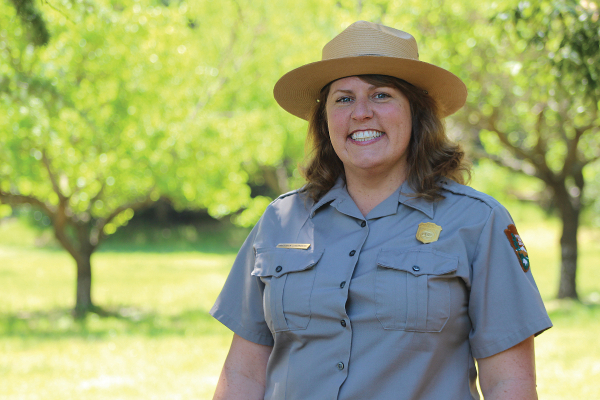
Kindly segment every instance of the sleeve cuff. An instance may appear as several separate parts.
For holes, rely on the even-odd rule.
[[[531,323],[519,330],[493,343],[482,346],[474,346],[472,343],[472,353],[475,358],[486,358],[506,350],[520,343],[524,340],[533,335],[537,336],[553,326],[549,317],[545,315],[545,317],[537,320]]]
[[[275,344],[271,333],[259,333],[247,330],[235,319],[224,313],[220,310],[214,307],[209,312],[212,316],[236,334],[245,339],[254,343],[263,345],[272,346]]]

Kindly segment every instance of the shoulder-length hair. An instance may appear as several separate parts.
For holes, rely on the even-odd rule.
[[[437,103],[426,92],[401,79],[384,75],[358,75],[360,79],[377,87],[392,87],[401,91],[407,98],[410,104],[412,121],[412,129],[407,158],[408,167],[407,180],[416,196],[432,202],[445,197],[441,194],[440,178],[445,177],[460,183],[465,183],[465,175],[470,178],[470,167],[464,160],[464,151],[447,137],[444,125],[438,114]],[[301,171],[307,182],[303,189],[312,200],[317,201],[331,189],[341,175],[345,180],[343,164],[335,152],[329,136],[326,111],[326,103],[331,83],[323,88],[310,116],[307,139],[307,147],[310,151],[306,164]]]

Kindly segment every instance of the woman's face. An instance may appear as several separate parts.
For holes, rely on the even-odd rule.
[[[399,173],[405,178],[407,151],[411,136],[412,121],[409,101],[401,91],[392,87],[376,87],[354,76],[332,82],[326,105],[326,110],[330,139],[336,153],[343,163],[347,178],[354,176],[373,176]]]

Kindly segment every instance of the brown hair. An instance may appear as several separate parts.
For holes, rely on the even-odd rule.
[[[412,128],[407,160],[408,166],[408,182],[418,197],[431,201],[435,201],[443,198],[439,181],[441,177],[449,178],[459,183],[465,183],[464,175],[470,176],[470,167],[464,160],[464,154],[459,145],[450,141],[446,134],[444,125],[438,115],[437,104],[426,92],[401,79],[384,75],[359,75],[359,79],[378,87],[392,87],[401,91],[407,98],[411,106]],[[317,104],[313,108],[309,121],[307,140],[307,147],[311,149],[306,166],[300,169],[307,182],[303,189],[312,200],[317,201],[332,188],[338,178],[344,175],[344,168],[331,143],[327,124],[326,103],[331,83],[322,88]]]

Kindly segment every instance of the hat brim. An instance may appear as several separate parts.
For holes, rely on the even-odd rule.
[[[435,100],[438,106],[440,118],[453,114],[465,104],[467,96],[466,85],[455,75],[444,69],[428,63],[416,60],[393,57],[375,56],[357,56],[325,60],[304,65],[289,72],[279,79],[274,88],[274,96],[279,105],[284,109],[297,117],[308,120],[311,111],[323,87],[334,80],[356,75],[375,74],[393,76],[404,80],[419,88],[426,90],[431,97]]]

